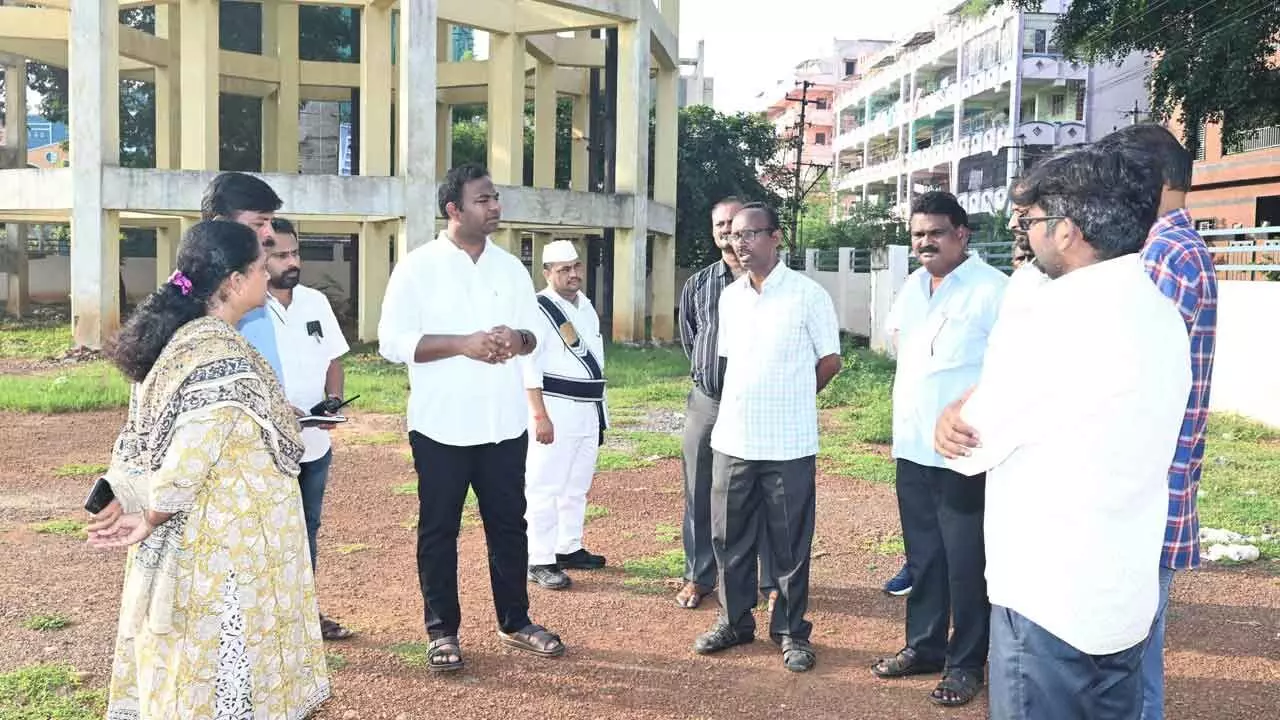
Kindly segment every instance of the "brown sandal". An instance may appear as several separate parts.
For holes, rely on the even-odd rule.
[[[703,598],[715,591],[714,587],[710,587],[698,584],[692,581],[686,581],[674,599],[677,606],[686,609],[696,609],[700,604]]]
[[[566,647],[559,636],[548,631],[540,625],[532,624],[517,632],[507,634],[499,629],[498,634],[501,641],[507,646],[543,657],[558,657],[565,653]]]
[[[354,635],[354,632],[322,614],[320,618],[321,633],[324,640],[337,641],[348,639]]]

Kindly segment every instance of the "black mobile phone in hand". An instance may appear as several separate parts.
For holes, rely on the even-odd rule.
[[[109,483],[105,477],[101,477],[94,484],[88,497],[85,502],[84,507],[88,512],[95,515],[103,511],[115,498],[114,493]]]

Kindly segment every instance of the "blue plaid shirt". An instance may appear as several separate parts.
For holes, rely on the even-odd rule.
[[[1175,303],[1185,322],[1190,338],[1193,383],[1177,447],[1169,472],[1169,514],[1161,562],[1163,566],[1174,569],[1197,568],[1200,562],[1199,529],[1196,499],[1204,454],[1216,329],[1217,284],[1214,264],[1204,241],[1194,227],[1186,210],[1178,209],[1165,214],[1153,226],[1142,254],[1144,264],[1159,289]]]

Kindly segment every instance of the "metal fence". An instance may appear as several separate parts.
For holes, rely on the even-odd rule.
[[[969,242],[969,248],[970,252],[980,257],[991,266],[1008,274],[1012,273],[1013,242]],[[908,272],[913,272],[921,266],[914,253],[910,253],[908,257]]]
[[[1199,232],[1209,246],[1209,251],[1214,258],[1218,278],[1223,280],[1270,281],[1280,280],[1280,227],[1264,227],[1251,228],[1205,229]]]

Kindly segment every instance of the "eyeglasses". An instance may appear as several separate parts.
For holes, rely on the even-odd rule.
[[[757,229],[747,229],[737,232],[730,233],[728,237],[731,241],[736,242],[740,240],[745,240],[749,242],[753,241],[758,237],[762,235],[768,235],[774,232],[775,228],[761,228]]]
[[[1016,219],[1016,223],[1019,229],[1024,233],[1028,232],[1033,224],[1040,221],[1062,220],[1069,219],[1065,216],[1049,216],[1021,216]]]

